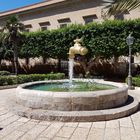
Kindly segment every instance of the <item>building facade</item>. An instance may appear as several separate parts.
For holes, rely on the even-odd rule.
[[[7,18],[12,15],[18,15],[21,21],[22,22],[23,22],[25,26],[27,31],[47,30],[61,28],[66,26],[70,24],[86,24],[90,22],[102,22],[103,20],[101,15],[103,6],[102,0],[49,0],[35,4],[27,6],[12,10],[0,13],[0,27],[1,29],[4,25]],[[131,19],[140,18],[140,12],[139,10],[135,10],[130,13],[131,14],[124,15],[124,19]]]

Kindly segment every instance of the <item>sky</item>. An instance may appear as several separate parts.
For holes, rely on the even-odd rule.
[[[36,3],[43,1],[45,0],[0,0],[0,12],[4,12],[5,11],[10,10],[24,6],[25,6]]]

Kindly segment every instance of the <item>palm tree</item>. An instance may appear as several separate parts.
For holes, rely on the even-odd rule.
[[[21,23],[20,22],[18,16],[13,16],[9,17],[3,29],[4,33],[2,39],[3,45],[4,43],[5,48],[7,48],[7,52],[12,52],[13,54],[14,61],[15,73],[17,76],[18,72],[18,53],[19,47],[17,46],[21,43],[22,37],[22,36],[21,32],[24,31],[24,25]]]
[[[103,0],[103,1],[106,6],[104,7],[109,9],[106,11],[107,16],[111,17],[109,16],[113,15],[114,15],[114,16],[122,14],[127,13],[139,7],[140,7],[140,0]]]

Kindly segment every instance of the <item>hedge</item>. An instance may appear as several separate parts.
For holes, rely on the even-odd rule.
[[[32,74],[26,75],[10,76],[0,76],[0,86],[10,85],[21,84],[23,83],[37,81],[46,80],[53,79],[51,80],[59,79],[63,79],[65,78],[65,74],[63,73],[58,73],[54,74],[50,73],[51,74]]]
[[[135,86],[140,87],[140,75],[136,75],[138,76],[132,77],[132,85]],[[126,78],[125,82],[128,83],[128,78]]]
[[[118,20],[106,21],[102,23],[93,23],[85,25],[71,25],[67,27],[60,29],[48,31],[38,31],[34,32],[24,33],[25,37],[25,39],[20,47],[19,57],[22,58],[37,57],[41,56],[45,58],[50,58],[67,59],[68,57],[68,52],[70,47],[74,45],[74,44],[73,40],[77,38],[75,37],[83,38],[83,43],[82,45],[87,47],[89,50],[89,54],[88,52],[87,57],[92,58],[97,56],[101,56],[105,58],[108,58],[122,56],[128,56],[128,47],[126,43],[126,38],[131,32],[135,39],[135,40],[134,44],[132,48],[132,54],[134,54],[138,52],[140,52],[140,19],[136,19],[138,20],[123,20],[125,21]],[[4,49],[0,48],[0,57],[2,57],[4,53]]]
[[[0,76],[9,75],[10,75],[10,72],[8,71],[0,71]]]

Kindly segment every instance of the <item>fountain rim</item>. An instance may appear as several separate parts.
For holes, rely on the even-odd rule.
[[[127,90],[128,88],[126,84],[118,83],[114,82],[106,81],[99,79],[78,79],[74,78],[73,81],[80,82],[80,81],[85,82],[86,82],[90,81],[95,82],[99,84],[102,84],[114,86],[117,88],[105,90],[94,91],[73,91],[63,92],[57,91],[59,92],[55,91],[43,91],[39,90],[27,89],[24,87],[35,85],[48,83],[65,82],[69,82],[69,80],[68,79],[58,80],[54,80],[40,81],[25,83],[18,86],[16,90],[17,90],[17,93],[20,89],[21,90],[27,91],[33,93],[37,93],[41,96],[46,95],[44,96],[49,95],[55,95],[59,96],[63,95],[67,96],[71,95],[72,96],[79,96],[83,95],[84,96],[89,95],[87,96],[92,95],[93,97],[93,95],[97,96],[98,94],[98,96],[103,95],[108,95],[112,94],[112,91],[115,95],[115,93],[120,91],[121,92],[123,90]],[[86,94],[82,94],[83,93],[85,93],[86,92]],[[79,94],[80,92],[81,94]]]

